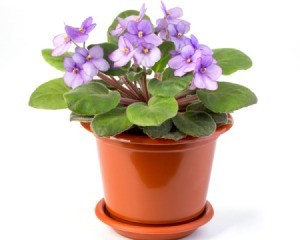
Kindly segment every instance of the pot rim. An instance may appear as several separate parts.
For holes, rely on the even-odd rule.
[[[230,123],[225,124],[225,125],[218,126],[215,132],[208,136],[200,137],[196,137],[188,136],[180,140],[176,141],[169,139],[161,139],[163,138],[151,139],[150,137],[142,135],[135,135],[122,133],[115,136],[107,137],[100,137],[95,134],[92,130],[90,124],[90,122],[80,122],[80,123],[85,129],[94,134],[96,138],[113,140],[117,142],[128,143],[132,144],[145,145],[178,145],[185,144],[193,142],[193,143],[198,142],[205,142],[214,139],[218,138],[220,135],[228,131],[233,125],[233,120],[232,116],[228,113],[229,120],[230,118]]]

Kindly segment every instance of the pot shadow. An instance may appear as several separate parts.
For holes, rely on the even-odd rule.
[[[131,154],[130,158],[139,176],[142,181],[149,189],[154,188],[160,188],[168,184],[176,174],[179,168],[183,156],[179,153],[174,154],[170,153],[149,153],[146,158],[144,153],[135,152]]]
[[[234,209],[236,210],[218,211],[216,212],[212,220],[206,225],[196,231],[192,234],[183,239],[187,240],[206,239],[206,240],[213,239],[217,239],[217,236],[221,235],[226,232],[232,229],[240,229],[250,231],[253,229],[261,227],[261,214],[255,210],[251,211],[251,210],[245,211],[247,210],[242,210]]]

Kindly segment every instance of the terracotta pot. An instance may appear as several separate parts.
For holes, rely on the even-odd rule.
[[[129,235],[127,229],[119,229],[101,216],[105,215],[116,222],[131,226],[146,226],[150,227],[157,226],[178,226],[198,220],[205,210],[210,211],[211,219],[213,211],[206,199],[217,137],[231,128],[232,124],[228,124],[218,128],[211,136],[199,138],[188,137],[179,141],[160,139],[151,139],[145,136],[138,136],[122,134],[115,137],[105,138],[96,137],[102,176],[104,187],[105,202],[99,203],[96,212],[99,218],[110,225],[123,235],[137,239],[174,239],[174,237],[183,237],[178,235],[174,236],[169,234],[158,237],[142,235],[140,231],[138,235]],[[190,233],[199,226],[186,230],[183,236]],[[90,131],[89,124],[81,124]]]

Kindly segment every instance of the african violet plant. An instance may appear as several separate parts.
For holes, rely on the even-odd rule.
[[[198,137],[210,135],[215,131],[217,126],[228,123],[228,113],[253,104],[257,102],[256,96],[246,87],[228,82],[217,81],[222,75],[229,75],[239,70],[245,70],[251,67],[252,63],[249,57],[239,50],[226,48],[212,50],[207,46],[200,43],[194,35],[186,36],[190,29],[190,23],[181,19],[183,14],[182,9],[177,7],[168,10],[162,2],[163,17],[157,20],[155,28],[149,17],[145,15],[146,9],[144,4],[139,12],[132,10],[121,12],[108,29],[107,42],[86,46],[86,42],[96,25],[91,17],[87,18],[80,27],[65,26],[65,33],[56,36],[53,41],[54,49],[44,49],[41,54],[48,63],[56,68],[65,72],[64,77],[52,80],[43,84],[36,89],[31,96],[29,105],[36,108],[49,109],[59,109],[68,108],[72,111],[71,120],[90,122],[93,130],[98,136],[113,136],[123,132],[132,132],[145,134],[152,138],[164,138],[178,140],[188,135]],[[75,46],[75,53],[67,52],[72,45]]]

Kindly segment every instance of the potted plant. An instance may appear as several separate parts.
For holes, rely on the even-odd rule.
[[[96,137],[103,180],[105,196],[97,205],[96,213],[99,218],[124,236],[136,239],[174,239],[186,236],[211,219],[213,215],[212,206],[206,199],[215,146],[217,138],[232,126],[233,120],[229,113],[256,103],[257,99],[252,91],[241,85],[217,80],[223,75],[229,75],[239,70],[245,70],[251,67],[252,63],[249,57],[241,51],[229,48],[211,49],[198,41],[194,35],[187,35],[190,29],[190,23],[182,19],[182,9],[177,7],[168,10],[162,2],[163,17],[154,24],[146,14],[145,4],[140,11],[130,10],[120,13],[108,28],[107,42],[97,44],[85,45],[90,33],[96,26],[92,17],[86,18],[80,27],[65,26],[65,33],[56,36],[53,41],[55,49],[46,49],[42,51],[43,58],[57,69],[65,72],[63,77],[49,81],[39,86],[31,95],[29,105],[36,108],[47,109],[71,109],[71,121],[80,121],[83,127],[92,132]],[[74,52],[67,52],[71,46],[75,46]]]

